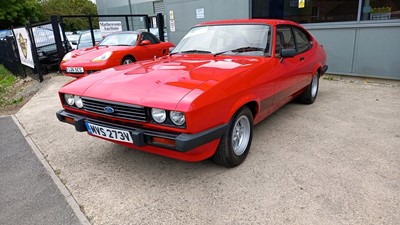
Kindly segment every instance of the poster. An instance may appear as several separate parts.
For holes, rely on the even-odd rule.
[[[110,33],[122,31],[122,25],[121,21],[99,21],[99,25],[101,34],[104,35],[110,34]]]
[[[298,8],[305,8],[305,0],[299,0],[298,4]]]
[[[27,66],[33,68],[35,67],[32,53],[31,44],[27,30],[24,28],[15,28],[17,29],[13,29],[17,44],[20,58],[22,64]]]

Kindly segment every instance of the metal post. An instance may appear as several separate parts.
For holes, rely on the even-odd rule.
[[[71,50],[73,49],[71,48],[67,47],[70,46],[69,43],[69,42],[66,36],[65,31],[65,27],[63,22],[63,18],[64,17],[60,16],[60,24],[62,31],[62,33],[64,41],[64,47],[65,53],[67,53]]]
[[[43,81],[43,77],[42,70],[39,58],[37,53],[37,49],[33,32],[32,31],[31,22],[29,18],[28,22],[28,26],[27,24],[26,28],[28,32],[28,35],[30,39],[31,43],[32,54],[35,66],[38,73],[38,77],[40,83],[41,82]]]
[[[130,31],[129,21],[128,20],[128,16],[125,16],[126,26],[127,26],[127,30]]]
[[[51,21],[54,37],[55,42],[58,54],[59,60],[58,64],[60,63],[65,54],[65,51],[62,44],[62,40],[61,38],[60,31],[59,27],[58,20],[57,16],[53,15],[51,17]]]
[[[96,45],[95,40],[93,29],[92,21],[92,17],[90,16],[88,16],[88,20],[89,26],[90,31],[92,40],[92,45],[94,46]]]
[[[159,38],[161,41],[165,41],[164,34],[164,16],[160,13],[159,12],[156,16],[156,20],[159,33]]]

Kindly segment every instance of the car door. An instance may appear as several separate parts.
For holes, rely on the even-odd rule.
[[[143,32],[141,36],[141,42],[145,40],[147,40],[151,43],[147,45],[142,45],[141,43],[138,47],[140,48],[139,53],[137,58],[140,58],[137,60],[143,60],[152,59],[155,57],[161,57],[163,54],[163,50],[162,46],[160,42],[155,36],[150,33],[146,32]]]
[[[297,80],[297,85],[296,89],[299,90],[304,87],[308,85],[311,81],[312,76],[314,72],[314,64],[312,59],[313,51],[312,45],[313,45],[311,36],[303,29],[296,26],[292,27],[295,40],[297,56],[296,58],[301,62],[298,68],[299,77]]]
[[[281,25],[276,27],[275,38],[275,76],[276,78],[275,87],[274,104],[278,106],[286,103],[289,97],[294,94],[296,90],[298,85],[296,83],[300,79],[301,75],[299,68],[301,66],[301,62],[300,58],[297,54],[293,57],[281,58],[281,51],[285,49],[296,49],[295,39],[293,34],[292,27],[288,25]]]
[[[276,70],[277,81],[275,87],[275,104],[283,104],[296,93],[310,83],[313,68],[311,56],[312,54],[312,39],[310,35],[300,27],[289,25],[282,25],[276,27],[276,48],[275,57],[279,59],[279,63],[277,63]],[[293,57],[281,58],[280,52],[284,49],[294,49],[296,53]]]

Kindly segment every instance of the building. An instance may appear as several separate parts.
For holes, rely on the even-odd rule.
[[[205,21],[225,19],[252,18],[275,18],[291,20],[300,23],[314,35],[325,48],[328,56],[329,73],[336,74],[394,79],[400,80],[400,58],[398,54],[400,50],[400,0],[394,0],[165,0],[161,1],[149,0],[137,0],[115,1],[97,0],[98,14],[145,14],[154,15],[159,12],[165,14],[165,22],[169,40],[177,44],[180,40],[193,25]]]

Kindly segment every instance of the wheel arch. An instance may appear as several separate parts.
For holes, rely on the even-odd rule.
[[[122,63],[124,59],[128,57],[132,58],[134,62],[136,62],[136,58],[131,54],[127,54],[123,56],[121,60],[121,64]]]
[[[228,121],[227,122],[233,117],[235,113],[239,111],[240,109],[244,107],[248,107],[250,110],[254,118],[256,117],[259,111],[259,102],[255,100],[255,96],[247,96],[249,97],[244,97],[235,102],[235,103],[229,112],[228,116],[227,117]]]

